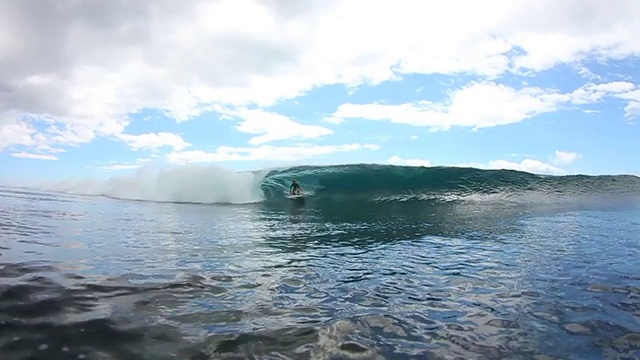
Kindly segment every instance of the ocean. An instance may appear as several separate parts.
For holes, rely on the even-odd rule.
[[[249,172],[234,172],[215,167],[195,166],[136,173],[104,180],[81,180],[43,184],[36,187],[0,187],[0,359],[540,359],[640,359],[640,178],[633,176],[541,176],[517,171],[440,167],[427,168],[361,164],[332,166],[305,166]],[[293,177],[304,187],[305,199],[286,199],[286,190]]]

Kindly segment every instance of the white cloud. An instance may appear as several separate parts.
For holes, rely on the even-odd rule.
[[[11,155],[15,157],[32,159],[43,160],[58,160],[60,159],[56,156],[51,154],[37,154],[24,152],[21,152],[17,153],[12,153]]]
[[[530,159],[523,159],[520,163],[512,162],[505,160],[493,160],[488,163],[486,167],[490,169],[503,169],[523,171],[532,173],[543,174],[561,174],[566,172],[562,169],[557,167],[543,162],[538,160]]]
[[[344,120],[345,119],[333,117],[325,117],[323,120],[323,121],[334,124],[341,124]]]
[[[35,142],[33,135],[37,131],[27,123],[6,116],[4,117],[0,117],[0,151],[12,145],[33,145]]]
[[[388,159],[388,163],[394,165],[412,166],[421,167],[427,167],[431,166],[431,165],[430,161],[423,159],[404,159],[397,156],[393,156]]]
[[[581,76],[590,80],[598,80],[602,78],[598,75],[594,73],[589,69],[583,66],[580,66],[578,72]]]
[[[412,135],[409,139],[410,140],[416,140],[418,137],[416,135]]]
[[[631,101],[625,108],[625,116],[628,118],[632,119],[636,117],[640,117],[640,102],[636,101]]]
[[[380,146],[376,144],[366,144],[362,145],[362,148],[372,150],[379,150],[380,148]]]
[[[134,150],[146,149],[155,150],[167,146],[171,147],[175,150],[179,151],[191,146],[191,144],[183,140],[179,135],[165,132],[160,132],[156,133],[148,133],[135,135],[129,134],[121,134],[117,135],[118,138],[126,143]]]
[[[257,160],[280,161],[300,160],[329,154],[339,152],[347,152],[365,149],[372,150],[380,149],[378,145],[370,144],[351,144],[327,146],[298,144],[294,146],[284,146],[278,147],[274,146],[264,145],[257,147],[237,147],[239,148],[224,146],[218,147],[215,152],[209,153],[201,150],[187,151],[175,151],[167,154],[167,161],[174,164],[180,164],[210,162],[243,161]]]
[[[634,101],[640,101],[640,89],[637,89],[633,91],[629,91],[618,95],[619,98]]]
[[[496,126],[518,122],[541,113],[556,110],[561,102],[565,97],[551,91],[538,88],[527,88],[520,90],[491,82],[475,83],[450,93],[450,99],[445,103],[435,103],[424,100],[417,103],[407,103],[398,105],[372,104],[353,104],[349,103],[341,105],[331,116],[338,118],[360,118],[377,121],[384,121],[415,126],[424,126],[442,130],[446,130],[453,126],[461,126],[477,128]]]
[[[498,126],[520,122],[540,114],[555,111],[568,104],[588,104],[600,101],[606,96],[633,99],[636,92],[634,84],[627,82],[614,82],[598,84],[588,84],[573,92],[564,94],[553,90],[534,87],[527,87],[517,90],[509,86],[492,82],[471,83],[471,84],[450,93],[447,101],[438,103],[425,100],[414,103],[407,103],[396,105],[378,104],[380,103],[360,104],[347,103],[340,105],[330,118],[341,119],[359,118],[375,121],[387,121],[400,124],[429,127],[433,130],[447,130],[453,126],[478,128]]]
[[[254,145],[258,145],[273,141],[289,139],[312,139],[332,134],[331,130],[324,127],[313,125],[304,125],[294,121],[283,115],[261,110],[248,110],[248,109],[234,110],[224,109],[219,111],[224,115],[243,119],[236,128],[238,131],[250,134],[261,134],[250,139],[249,144]]]
[[[479,163],[450,164],[446,166],[463,167],[470,167],[484,169],[490,169],[497,170],[504,169],[522,171],[540,174],[561,174],[565,173],[565,170],[538,160],[530,159],[525,159],[520,162],[513,162],[505,160],[492,160],[485,164]],[[429,160],[416,158],[408,159],[402,158],[398,156],[392,156],[387,161],[388,164],[406,166],[427,167],[434,166]],[[557,156],[560,153],[559,157],[564,157],[564,160],[570,159],[572,153],[555,152]],[[566,163],[568,163],[574,160],[572,159]]]
[[[389,141],[392,137],[388,135],[376,135],[372,136],[367,136],[363,139],[369,141],[374,141],[385,142]]]
[[[618,97],[622,99],[629,100],[629,102],[625,108],[625,115],[628,119],[632,119],[636,117],[640,116],[640,89],[635,89],[635,90],[624,93],[618,95]]]
[[[640,2],[632,0],[611,2],[594,0],[570,0],[559,8],[556,0],[479,2],[455,0],[447,2],[385,1],[328,1],[298,3],[269,0],[171,1],[135,2],[123,0],[104,2],[67,2],[44,0],[36,2],[16,1],[0,3],[0,118],[9,116],[12,121],[0,121],[0,148],[15,145],[29,145],[36,131],[45,134],[48,144],[75,145],[91,141],[97,136],[111,136],[122,133],[129,120],[126,115],[147,108],[161,109],[181,122],[211,109],[213,103],[269,105],[324,85],[345,84],[350,88],[363,83],[378,83],[408,73],[472,73],[492,78],[509,71],[540,71],[561,63],[578,64],[584,59],[595,57],[599,60],[617,59],[640,54],[640,38],[629,34],[640,33]],[[554,101],[542,100],[535,94],[519,94],[513,99],[532,103],[515,105],[510,112],[497,114],[478,103],[469,102],[483,111],[486,124],[504,123],[554,107]],[[32,126],[32,121],[47,125],[44,133]],[[17,117],[25,114],[41,120],[25,120]],[[628,114],[635,114],[636,105],[631,105]],[[442,109],[430,109],[435,117]],[[508,90],[497,94],[510,96]]]
[[[626,93],[636,88],[635,84],[625,81],[616,81],[614,82],[595,84],[592,83],[587,85],[586,88],[598,92],[602,92],[608,94]]]
[[[569,164],[573,162],[578,159],[579,155],[578,154],[574,152],[556,151],[555,154],[554,163],[560,165],[564,165]]]
[[[526,156],[527,158],[519,162],[515,162],[501,159],[496,160],[492,160],[487,163],[476,163],[476,162],[460,164],[453,164],[449,166],[466,167],[471,167],[483,169],[492,169],[497,170],[502,169],[522,171],[539,174],[567,174],[566,170],[555,165],[567,165],[574,162],[582,156],[579,153],[556,150],[554,154],[552,161],[554,165],[537,160],[532,159],[533,155],[525,154],[518,154],[514,153],[509,155],[516,157]]]
[[[577,104],[587,104],[599,102],[606,96],[616,96],[620,97],[636,88],[634,84],[626,81],[617,81],[606,83],[596,84],[590,83],[580,88],[569,94],[572,103]]]

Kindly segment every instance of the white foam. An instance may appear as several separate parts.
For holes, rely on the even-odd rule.
[[[264,200],[260,185],[268,171],[252,172],[236,172],[232,170],[215,166],[186,165],[180,167],[163,169],[143,168],[130,175],[115,176],[105,180],[89,179],[64,181],[42,186],[43,189],[81,195],[99,195],[122,199],[169,202],[220,203],[227,203],[238,204],[259,202]]]

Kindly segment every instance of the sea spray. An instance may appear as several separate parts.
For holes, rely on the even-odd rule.
[[[259,202],[263,200],[260,185],[267,171],[247,172],[236,172],[227,168],[212,166],[186,165],[186,166],[158,169],[143,167],[132,174],[115,176],[105,180],[89,179],[64,181],[42,186],[42,189],[82,195],[97,195],[121,199],[166,202],[193,203],[221,203],[238,204]]]

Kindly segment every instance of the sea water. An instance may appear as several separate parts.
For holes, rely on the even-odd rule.
[[[207,167],[189,168],[89,182],[67,182],[32,188],[0,187],[0,359],[210,359],[231,358],[308,359],[575,359],[636,358],[640,357],[640,180],[636,177],[544,177],[518,172],[447,168],[417,168],[361,165],[329,167],[307,167],[238,174]],[[286,199],[285,191],[294,176],[308,195],[302,200]]]

